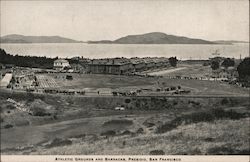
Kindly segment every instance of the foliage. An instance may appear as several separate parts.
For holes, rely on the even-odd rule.
[[[176,57],[170,57],[169,60],[170,65],[174,67],[176,67],[177,63],[177,61],[178,61]]]
[[[35,56],[22,56],[16,55],[14,56],[6,53],[5,50],[0,48],[0,63],[7,64],[11,64],[22,67],[40,68],[44,68],[49,69],[53,68],[53,63],[56,58],[37,57]]]
[[[218,61],[212,61],[211,63],[211,67],[213,70],[217,70],[219,67],[220,66]]]
[[[221,65],[227,68],[229,67],[233,67],[235,65],[235,61],[234,60],[230,58],[226,58],[226,60],[225,58]]]
[[[203,122],[210,122],[221,119],[237,119],[244,118],[245,116],[244,114],[238,113],[234,111],[226,111],[222,109],[212,109],[208,111],[206,111],[196,112],[191,114],[183,115],[174,119],[173,120],[162,125],[157,128],[156,133],[164,133],[168,131],[170,131],[176,128],[180,125],[184,123],[185,124],[189,124]]]
[[[115,136],[116,134],[116,132],[112,130],[107,130],[109,131],[103,132],[99,135],[104,136]]]
[[[151,150],[149,154],[152,155],[165,155],[165,152],[162,150],[152,150],[152,152]]]
[[[8,124],[3,127],[6,129],[8,129],[13,127],[13,125],[9,124]]]
[[[106,126],[111,124],[115,124],[122,125],[122,124],[131,125],[133,124],[133,121],[124,119],[122,120],[111,120],[104,123],[103,126]]]
[[[55,138],[51,143],[46,145],[45,147],[48,148],[56,147],[61,146],[71,145],[72,143],[72,141],[68,139],[65,139]]]
[[[48,115],[45,110],[46,109],[44,109],[40,107],[35,107],[37,108],[32,108],[31,111],[32,111],[34,116],[44,116]]]
[[[247,58],[246,58],[238,65],[237,70],[239,74],[239,79],[242,80],[247,80],[245,79],[250,78],[250,57],[249,57]]]

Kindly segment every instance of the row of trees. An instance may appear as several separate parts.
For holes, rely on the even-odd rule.
[[[223,60],[221,64],[221,66],[226,67],[224,68],[233,67],[235,65],[235,61],[234,60],[230,58],[227,58]],[[215,59],[212,59],[211,63],[211,67],[214,71],[215,70],[219,69],[221,60],[220,58],[214,58]]]
[[[53,68],[53,63],[56,58],[39,57],[33,56],[22,56],[16,55],[14,56],[6,53],[5,50],[0,48],[0,63],[7,64],[12,64],[18,66],[24,67],[37,68],[42,68],[49,69]]]
[[[239,80],[244,81],[250,81],[250,57],[248,57],[244,59],[237,67],[237,71],[239,75]],[[222,61],[221,66],[226,67],[224,68],[233,67],[235,66],[235,62],[234,60],[230,58],[227,58]],[[220,65],[220,59],[216,59],[216,58],[212,60],[211,64],[211,68],[214,70],[215,70],[219,69]]]

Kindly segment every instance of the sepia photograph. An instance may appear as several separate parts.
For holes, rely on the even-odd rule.
[[[167,162],[174,161],[191,162],[190,156],[208,157],[213,156],[236,158],[243,158],[238,162],[249,161],[250,148],[250,76],[249,31],[249,0],[161,0],[157,1],[145,0],[52,0],[0,0],[0,88],[1,156],[3,162],[21,160],[22,157],[33,157],[39,155],[41,162],[43,157],[48,157],[50,161],[112,162],[116,161],[137,162]],[[222,162],[218,158],[216,162]]]

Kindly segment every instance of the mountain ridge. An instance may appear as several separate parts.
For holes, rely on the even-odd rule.
[[[0,38],[0,42],[3,43],[82,43],[82,41],[79,41],[68,38],[63,37],[59,36],[27,36],[16,34],[9,34],[11,35],[7,35]]]
[[[201,39],[190,38],[182,36],[169,35],[161,32],[152,32],[150,33],[141,34],[135,35],[128,35],[124,37],[122,37],[113,41],[109,40],[93,41],[89,41],[86,43],[95,44],[101,43],[108,44],[218,44],[214,42]]]

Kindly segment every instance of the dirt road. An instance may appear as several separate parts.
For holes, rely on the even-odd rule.
[[[157,75],[155,76],[163,75],[177,71],[186,69],[188,67],[181,67],[177,68],[171,69],[160,71],[148,73],[150,75]]]

